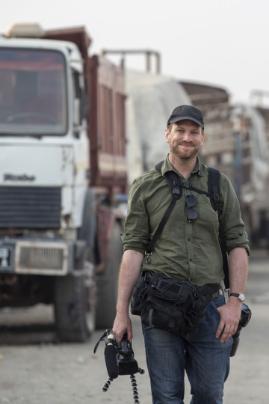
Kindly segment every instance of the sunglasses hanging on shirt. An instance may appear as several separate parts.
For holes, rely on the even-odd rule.
[[[197,198],[196,196],[192,194],[188,194],[185,198],[185,210],[187,218],[187,221],[191,223],[191,222],[195,221],[198,217],[198,213],[196,209],[197,203]]]

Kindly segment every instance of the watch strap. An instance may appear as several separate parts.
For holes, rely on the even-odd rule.
[[[245,300],[245,295],[242,293],[230,292],[232,293],[229,293],[230,298],[231,296],[235,297],[242,302],[246,301]]]
[[[240,293],[231,292],[230,294],[229,292],[229,296],[233,296],[238,298],[240,295]]]

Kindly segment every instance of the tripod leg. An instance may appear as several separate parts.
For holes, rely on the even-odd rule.
[[[134,402],[135,404],[139,404],[140,403],[139,401],[139,397],[138,392],[136,379],[134,375],[132,375],[134,374],[130,375],[130,378],[132,387]]]
[[[102,389],[104,393],[105,392],[109,389],[110,385],[113,380],[112,378],[109,378],[105,384],[104,385]]]

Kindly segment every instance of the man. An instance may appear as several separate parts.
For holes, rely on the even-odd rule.
[[[145,174],[134,182],[129,194],[129,211],[126,222],[123,244],[124,249],[119,278],[117,312],[113,327],[113,333],[119,341],[127,331],[128,339],[132,339],[132,327],[128,311],[130,299],[134,287],[141,272],[163,274],[178,280],[187,280],[198,286],[223,283],[222,255],[218,239],[219,231],[218,213],[212,208],[209,198],[204,194],[190,191],[189,185],[200,190],[207,191],[208,168],[200,161],[198,154],[204,142],[204,123],[201,111],[193,106],[185,105],[175,108],[168,120],[165,136],[170,151],[159,172],[155,170]],[[190,381],[193,404],[219,404],[223,402],[223,386],[229,372],[229,358],[232,341],[232,335],[236,332],[241,312],[241,303],[246,284],[248,268],[248,240],[241,217],[239,204],[231,183],[226,176],[221,174],[220,189],[223,206],[221,218],[228,253],[229,267],[230,294],[226,301],[221,290],[213,295],[206,307],[203,316],[194,330],[187,337],[175,334],[142,322],[148,367],[154,404],[181,404],[184,399],[184,376],[185,370]],[[172,170],[177,173],[183,185],[182,195],[176,204],[156,244],[150,260],[143,259],[150,238],[158,226],[171,199],[171,192],[164,176],[166,172]],[[189,218],[185,199],[188,194],[195,194],[195,217]]]

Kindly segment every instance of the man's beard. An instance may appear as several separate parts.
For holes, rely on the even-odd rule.
[[[179,159],[184,160],[186,161],[191,160],[195,157],[196,157],[199,151],[199,148],[194,146],[192,147],[190,151],[184,151],[179,148],[180,147],[184,145],[176,145],[175,147],[171,147],[171,150],[170,150],[175,156],[181,158]]]

